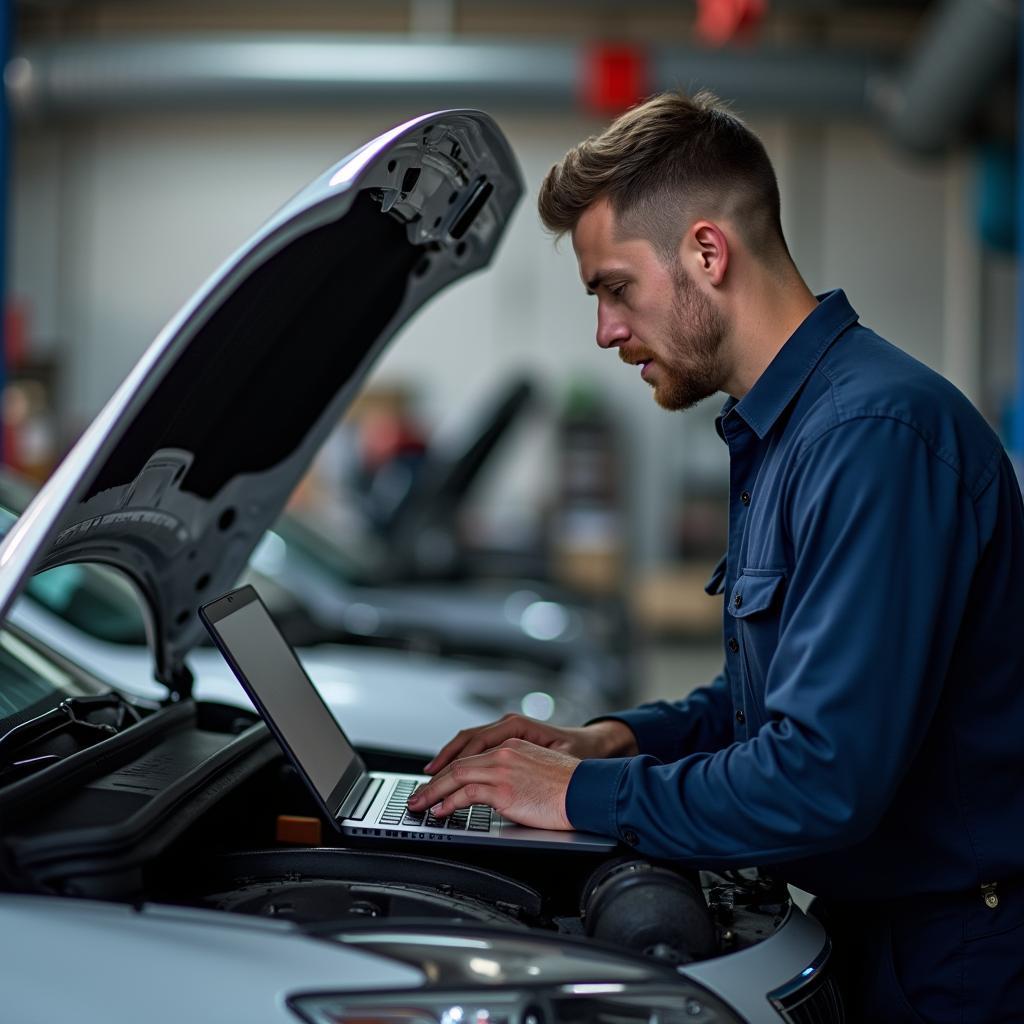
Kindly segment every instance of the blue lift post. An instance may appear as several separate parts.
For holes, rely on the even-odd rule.
[[[0,399],[3,395],[7,378],[6,353],[7,265],[9,197],[10,124],[6,87],[3,74],[9,59],[13,26],[13,0],[0,0]],[[3,431],[0,429],[0,463],[6,462],[6,454],[3,450]]]
[[[1016,233],[1015,250],[1017,287],[1016,294],[1016,321],[1017,367],[1016,395],[1013,402],[1011,452],[1019,479],[1024,481],[1024,19],[1018,19],[1018,47],[1016,187]]]

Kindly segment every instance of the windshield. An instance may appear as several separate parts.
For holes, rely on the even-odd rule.
[[[29,596],[77,628],[101,640],[117,644],[146,645],[145,623],[138,598],[130,584],[115,571],[91,564],[72,564],[48,570],[32,578],[25,589]]]
[[[104,740],[141,720],[141,712],[118,693],[89,678],[36,644],[33,639],[13,629],[0,630],[0,787],[56,764],[67,757]]]
[[[146,645],[145,623],[138,597],[130,584],[118,573],[102,566],[90,564],[71,564],[50,569],[31,578],[25,591],[30,598],[75,627],[101,640],[112,643],[134,645]],[[0,505],[0,539],[7,533],[18,517],[13,511]],[[11,481],[4,480],[0,499],[10,500]]]
[[[74,674],[46,656],[12,631],[0,628],[0,736],[22,722],[50,709],[66,697],[89,696],[105,692],[104,688]]]

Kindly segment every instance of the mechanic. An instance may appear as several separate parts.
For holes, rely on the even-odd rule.
[[[409,801],[415,811],[432,805],[442,816],[478,801],[525,825],[588,830],[617,837],[643,855],[707,867],[770,865],[774,874],[817,895],[856,1021],[1024,1021],[1024,604],[1024,512],[1015,473],[997,437],[953,385],[864,327],[842,291],[811,295],[782,238],[776,175],[759,139],[711,95],[665,94],[646,101],[574,148],[550,170],[540,190],[540,217],[555,234],[571,233],[581,279],[597,300],[597,343],[636,367],[664,409],[682,410],[720,390],[728,395],[716,427],[730,454],[729,544],[708,591],[725,594],[723,672],[680,703],[657,702],[570,730],[515,716],[457,735],[425,769],[435,777]],[[878,224],[880,249],[897,225]]]

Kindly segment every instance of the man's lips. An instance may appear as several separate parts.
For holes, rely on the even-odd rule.
[[[641,377],[646,380],[649,369],[654,363],[653,357],[646,353],[630,353],[620,350],[620,359],[624,362],[630,365],[641,367]]]
[[[625,363],[636,366],[642,366],[650,363],[654,361],[654,357],[649,353],[639,350],[629,350],[619,349],[619,358]]]
[[[655,363],[653,355],[641,348],[624,349],[620,347],[618,353],[620,360],[629,365],[640,367],[641,378],[651,384],[650,374]]]

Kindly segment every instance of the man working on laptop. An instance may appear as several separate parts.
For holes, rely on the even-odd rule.
[[[708,589],[725,595],[723,673],[682,702],[650,704],[577,729],[559,729],[516,716],[456,736],[425,769],[435,777],[409,803],[444,813],[481,801],[524,825],[588,830],[614,836],[643,854],[703,866],[771,865],[774,873],[818,895],[857,1020],[966,1022],[1022,1019],[1024,996],[1024,658],[1018,635],[1024,616],[1024,514],[1015,474],[996,436],[953,386],[865,328],[840,290],[814,298],[791,259],[781,229],[776,178],[760,141],[711,96],[661,95],[626,113],[605,131],[572,149],[549,173],[539,194],[542,220],[554,233],[571,233],[582,282],[597,299],[597,343],[636,368],[664,409],[682,410],[720,390],[729,395],[716,426],[730,453],[729,549]]]

